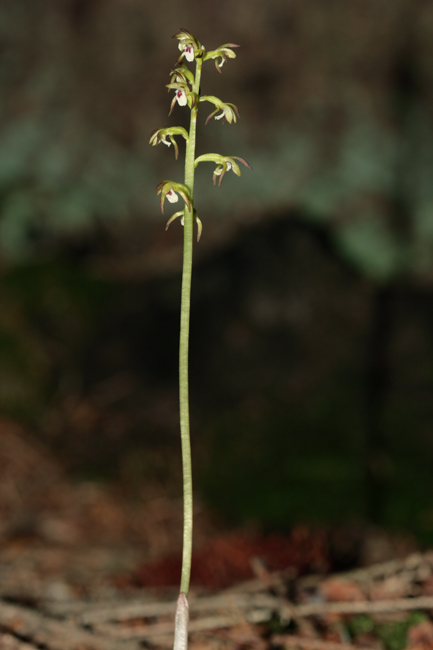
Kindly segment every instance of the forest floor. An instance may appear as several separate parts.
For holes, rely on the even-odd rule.
[[[172,644],[174,611],[180,568],[182,500],[168,496],[161,485],[149,485],[133,498],[118,486],[71,481],[45,449],[27,437],[14,423],[0,419],[0,650],[137,650],[141,648],[169,648]],[[394,535],[369,527],[342,526],[319,530],[298,524],[287,534],[263,533],[254,527],[227,530],[197,499],[195,526],[195,548],[190,605],[190,647],[194,650],[276,649],[347,650],[352,647],[391,650],[426,650],[433,647],[433,552],[419,549],[411,535]]]

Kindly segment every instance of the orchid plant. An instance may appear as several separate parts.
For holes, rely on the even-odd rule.
[[[169,147],[173,146],[175,158],[179,158],[179,147],[175,137],[181,137],[186,141],[184,176],[184,183],[166,180],[160,182],[156,189],[160,199],[161,212],[164,213],[165,199],[174,204],[182,199],[184,206],[167,220],[166,229],[178,217],[184,227],[183,265],[180,318],[179,373],[180,426],[182,455],[184,511],[183,548],[180,593],[177,601],[175,621],[174,650],[187,650],[189,609],[188,598],[191,568],[193,515],[193,501],[189,409],[188,354],[194,223],[197,223],[197,242],[202,235],[202,223],[195,208],[194,193],[195,168],[202,162],[213,162],[216,166],[213,173],[213,184],[220,186],[227,171],[232,171],[238,176],[242,175],[238,162],[251,169],[247,161],[240,157],[209,153],[196,157],[196,140],[197,118],[200,103],[207,102],[213,105],[214,109],[207,118],[205,125],[213,118],[229,124],[236,123],[240,113],[234,104],[225,102],[212,95],[199,95],[203,62],[213,60],[219,74],[226,60],[236,58],[234,50],[238,45],[231,43],[225,44],[212,51],[207,51],[199,41],[187,30],[182,30],[172,38],[178,39],[181,53],[170,75],[169,91],[174,91],[169,113],[170,116],[176,103],[191,110],[189,132],[178,126],[158,129],[152,132],[149,143],[153,146],[162,143]],[[194,74],[186,63],[195,63]]]

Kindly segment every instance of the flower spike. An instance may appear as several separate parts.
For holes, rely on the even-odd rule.
[[[192,548],[193,499],[189,420],[188,381],[191,298],[191,282],[193,263],[193,225],[197,223],[197,243],[201,238],[203,227],[194,206],[194,184],[195,170],[198,164],[206,161],[214,163],[213,184],[220,186],[223,178],[229,170],[240,177],[240,163],[250,169],[248,161],[236,156],[225,156],[213,153],[196,156],[196,137],[199,102],[206,101],[213,105],[212,112],[206,120],[206,125],[212,117],[235,124],[240,113],[234,104],[223,102],[215,96],[200,96],[201,75],[204,62],[213,59],[219,73],[226,60],[236,58],[234,50],[239,45],[228,43],[208,53],[198,40],[185,28],[175,35],[181,53],[170,74],[169,90],[174,92],[170,107],[170,115],[176,103],[190,109],[190,127],[188,132],[182,127],[156,129],[151,133],[149,142],[153,146],[162,143],[169,147],[173,145],[176,159],[180,152],[175,138],[180,135],[186,140],[184,184],[168,180],[161,181],[156,188],[160,201],[161,212],[164,213],[165,198],[171,204],[179,204],[179,196],[184,202],[183,208],[175,212],[166,222],[166,231],[172,222],[179,218],[184,228],[184,236],[179,347],[179,405],[184,493],[184,510],[183,551],[179,598],[177,602],[175,618],[174,650],[188,650],[188,622],[189,614],[188,595],[190,584]],[[194,75],[186,64],[195,63]]]

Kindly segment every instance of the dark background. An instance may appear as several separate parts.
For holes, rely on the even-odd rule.
[[[175,162],[172,149],[147,146],[153,128],[187,123],[187,111],[178,107],[167,117],[171,97],[164,88],[179,51],[171,36],[184,26],[210,50],[226,42],[240,43],[236,60],[226,63],[220,76],[210,62],[204,70],[202,91],[238,105],[241,115],[238,124],[205,123],[205,105],[199,114],[198,154],[212,151],[245,157],[254,168],[239,179],[228,173],[220,189],[212,186],[210,166],[200,166],[196,180],[196,205],[205,229],[196,249],[192,297],[191,380],[192,431],[197,491],[230,522],[260,522],[264,527],[288,529],[295,523],[370,521],[411,531],[427,542],[433,539],[432,465],[433,457],[433,5],[423,0],[201,0],[152,2],[145,0],[3,0],[0,11],[0,413],[21,422],[60,459],[72,476],[121,481],[131,487],[155,479],[180,494],[177,388],[177,356],[182,232],[177,221],[166,234],[154,187],[164,178],[183,181],[183,162]]]

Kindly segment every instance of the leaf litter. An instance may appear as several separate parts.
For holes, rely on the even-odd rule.
[[[77,650],[86,646],[95,650],[154,648],[169,648],[172,642],[174,605],[180,565],[181,499],[169,497],[161,484],[149,485],[133,498],[121,486],[71,481],[44,447],[5,418],[0,424],[0,647],[18,649]],[[196,542],[191,599],[190,647],[194,650],[270,649],[347,650],[354,647],[381,650],[433,650],[433,551],[420,551],[410,535],[393,535],[367,527],[359,531],[365,553],[358,555],[359,565],[344,572],[336,571],[335,552],[331,543],[336,531],[297,525],[288,533],[264,533],[259,530],[226,530],[197,499]],[[350,537],[354,530],[341,528],[338,533]],[[377,548],[381,548],[382,556],[378,561]]]

